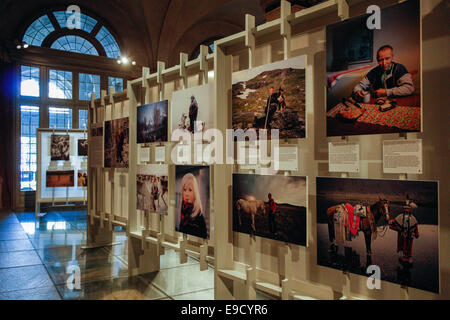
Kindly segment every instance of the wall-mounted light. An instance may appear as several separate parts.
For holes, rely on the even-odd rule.
[[[127,65],[131,63],[133,66],[136,65],[136,62],[130,58],[129,58],[125,56],[119,57],[121,56],[117,57],[117,63],[120,65]]]
[[[17,43],[16,48],[18,50],[25,49],[29,47],[29,44],[25,42],[19,42],[21,43]]]

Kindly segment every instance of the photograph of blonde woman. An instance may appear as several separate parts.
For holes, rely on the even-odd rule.
[[[209,166],[176,166],[176,183],[177,187],[176,198],[176,231],[206,239],[209,239],[209,229],[210,219],[209,215],[210,207],[209,202],[210,198],[209,191],[210,187],[209,178]]]

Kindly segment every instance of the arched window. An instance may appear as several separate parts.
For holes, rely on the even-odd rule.
[[[51,33],[55,30],[50,20],[47,15],[43,15],[32,23],[29,27],[25,33],[23,37],[23,41],[31,45],[36,46],[40,46],[45,38]]]
[[[70,28],[75,21],[71,21],[72,14],[60,9],[54,9],[38,15],[27,24],[21,24],[18,38],[32,46],[77,53],[72,55],[63,55],[51,54],[51,61],[41,61],[34,58],[33,54],[47,54],[46,50],[31,50],[31,58],[25,56],[21,63],[17,78],[19,91],[17,96],[18,120],[20,124],[17,129],[17,134],[21,136],[17,142],[17,148],[20,152],[20,176],[19,181],[20,191],[32,191],[36,190],[37,170],[37,147],[36,128],[40,127],[73,128],[87,129],[91,94],[95,93],[98,98],[102,90],[107,90],[112,87],[118,92],[123,91],[127,78],[124,70],[120,71],[117,63],[110,63],[110,67],[106,64],[101,66],[97,66],[97,59],[88,57],[81,58],[76,54],[85,54],[93,56],[116,59],[121,56],[121,49],[113,31],[95,15],[90,16],[84,11],[80,15],[80,22],[77,29]]]
[[[94,55],[99,55],[98,52],[92,44],[87,40],[78,36],[72,35],[66,35],[68,36],[63,36],[54,41],[50,48],[54,49],[79,53]]]
[[[115,59],[122,55],[119,46],[115,38],[105,25],[101,22],[85,14],[80,14],[80,29],[69,29],[66,22],[71,18],[72,14],[65,11],[55,11],[46,14],[38,18],[28,27],[21,40],[31,45],[36,46],[46,47],[58,50],[73,52],[91,55],[104,56]]]
[[[199,57],[200,55],[200,45],[204,45],[208,47],[208,53],[210,54],[214,52],[214,41],[220,38],[221,37],[212,37],[214,38],[210,38],[200,43],[191,54],[190,57],[190,59],[195,59]]]

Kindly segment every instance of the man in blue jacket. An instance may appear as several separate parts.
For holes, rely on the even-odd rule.
[[[393,49],[390,45],[384,45],[378,49],[377,56],[378,66],[372,69],[368,73],[353,90],[354,96],[357,100],[361,100],[370,92],[375,97],[398,97],[411,95],[414,91],[414,87],[411,75],[403,65],[393,61],[394,54]]]

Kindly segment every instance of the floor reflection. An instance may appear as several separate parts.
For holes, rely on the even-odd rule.
[[[27,299],[40,300],[79,299],[100,300],[139,300],[214,299],[214,282],[213,271],[211,267],[206,271],[200,272],[199,261],[189,256],[186,264],[179,264],[179,255],[176,251],[167,249],[161,259],[161,270],[155,273],[128,278],[128,246],[126,230],[120,227],[114,227],[113,245],[97,248],[86,249],[87,231],[86,211],[69,211],[67,212],[50,212],[36,219],[34,212],[15,213],[0,213],[0,300],[23,300]],[[69,289],[67,282],[69,276],[68,269],[72,270],[76,269],[80,270],[80,288]]]

